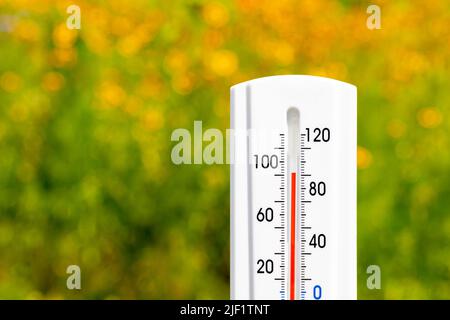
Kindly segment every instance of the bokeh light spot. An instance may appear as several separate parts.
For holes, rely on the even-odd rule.
[[[203,17],[206,23],[211,26],[216,28],[225,26],[227,23],[229,19],[229,14],[227,9],[223,4],[215,2],[211,2],[213,3],[208,3],[204,6],[203,11]]]
[[[220,50],[213,53],[209,59],[207,63],[209,67],[212,72],[219,76],[229,76],[237,71],[238,65],[238,59],[235,53],[231,51],[227,50]]]
[[[367,169],[372,164],[373,158],[371,152],[367,149],[363,147],[359,146],[358,145],[357,152],[357,165],[358,169]]]
[[[46,91],[51,92],[59,91],[63,86],[65,82],[64,78],[60,73],[56,72],[49,72],[44,75],[44,76],[42,80],[42,86]]]
[[[417,114],[417,119],[420,125],[425,128],[434,128],[438,126],[442,121],[442,115],[440,111],[436,108],[434,107],[430,107],[428,108],[424,108],[419,110]]]
[[[21,80],[20,76],[13,72],[9,71],[8,71],[4,73],[3,73],[0,78],[0,86],[4,91],[11,92],[17,91],[20,88],[21,84]]]

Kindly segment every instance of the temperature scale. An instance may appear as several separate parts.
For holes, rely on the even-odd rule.
[[[356,150],[357,146],[356,123],[357,114],[356,87],[350,84],[322,77],[291,75],[261,78],[238,84],[231,88],[231,258],[231,299],[279,299],[283,300],[324,299],[356,299]]]

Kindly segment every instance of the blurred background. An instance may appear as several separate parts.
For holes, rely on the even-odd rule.
[[[284,0],[184,1],[120,0],[96,1],[0,0],[0,299],[164,299],[229,298],[229,169],[227,165],[174,165],[171,161],[171,131],[180,127],[192,129],[194,120],[203,120],[203,128],[229,128],[229,87],[242,81],[275,74],[307,74],[332,77],[358,86],[358,295],[360,299],[450,299],[450,69],[450,1],[435,0],[398,1],[315,0]],[[66,289],[66,267],[74,263],[82,267],[82,291]],[[382,267],[382,290],[366,289],[366,267],[373,264]],[[66,8],[73,3],[81,7],[81,30],[68,30]],[[369,30],[366,25],[368,5],[380,5],[382,30]]]

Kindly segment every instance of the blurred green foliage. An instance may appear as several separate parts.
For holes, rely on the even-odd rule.
[[[312,74],[340,79],[358,85],[358,232],[359,298],[413,299],[450,298],[450,115],[449,74],[450,2],[437,0],[399,1],[373,1],[382,8],[382,30],[367,30],[366,1],[295,0],[175,1],[114,0],[106,1],[50,1],[0,0],[0,298],[70,298],[141,298],[229,298],[229,171],[227,166],[174,166],[170,159],[172,129],[193,127],[193,120],[203,120],[204,126],[225,129],[229,126],[229,86],[245,80],[275,74]],[[72,263],[82,267],[82,291],[66,290],[66,267]],[[382,290],[366,289],[366,268],[373,263],[382,269]],[[66,7],[75,3],[81,7],[81,31],[66,28]]]

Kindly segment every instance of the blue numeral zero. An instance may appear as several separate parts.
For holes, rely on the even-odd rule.
[[[313,295],[314,299],[318,300],[321,299],[322,293],[322,289],[319,285],[315,285],[317,286],[314,286],[313,291]]]

